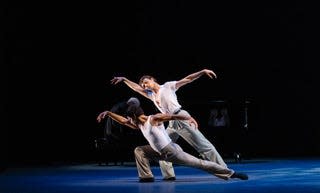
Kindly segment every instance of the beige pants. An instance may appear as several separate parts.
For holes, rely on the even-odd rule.
[[[179,144],[171,143],[161,150],[161,154],[152,149],[150,145],[140,146],[136,147],[134,151],[138,173],[140,178],[149,178],[154,177],[151,170],[149,162],[151,159],[156,161],[161,160],[167,161],[175,164],[193,167],[196,168],[201,169],[209,173],[226,180],[230,178],[234,171],[218,164],[214,162],[205,160],[199,159],[183,151]]]
[[[201,133],[199,129],[194,128],[194,126],[190,126],[189,121],[180,120],[171,120],[166,130],[173,142],[176,142],[180,136],[194,148],[200,155],[203,159],[214,162],[227,169],[227,166],[221,156],[211,142]],[[164,161],[159,161],[160,168],[162,174],[165,179],[175,176],[174,170],[172,164],[172,163]],[[190,116],[188,112],[184,110],[180,110],[179,115]]]

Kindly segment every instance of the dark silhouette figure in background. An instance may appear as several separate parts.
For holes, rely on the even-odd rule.
[[[215,108],[213,109],[211,109],[210,113],[209,122],[208,120],[208,125],[212,127],[218,128],[222,127],[223,128],[228,128],[230,125],[230,119],[229,117],[227,108],[218,108],[220,109]]]
[[[119,161],[122,166],[124,161],[130,157],[124,152],[128,152],[130,147],[128,145],[124,145],[129,141],[127,141],[130,134],[129,130],[125,129],[126,126],[118,123],[109,117],[104,120],[103,137],[104,138],[100,138],[95,141],[95,147],[96,147],[99,165],[100,165],[104,162],[107,166],[109,162],[114,162],[115,166]],[[127,109],[129,105],[133,105],[140,106],[140,102],[136,97],[132,97],[126,101],[119,102],[112,106],[110,111],[121,115],[126,116]],[[98,115],[97,119],[99,123],[105,118],[107,110]]]
[[[210,109],[208,121],[208,125],[206,134],[208,135],[208,138],[212,139],[216,145],[218,149],[223,149],[222,154],[223,152],[224,157],[227,157],[228,151],[230,151],[228,145],[229,147],[230,133],[230,119],[229,115],[228,110],[224,101],[215,101],[214,105],[215,106]]]

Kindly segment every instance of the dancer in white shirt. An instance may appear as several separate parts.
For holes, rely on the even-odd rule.
[[[197,127],[195,120],[191,117],[187,115],[161,114],[161,113],[149,116],[145,115],[141,107],[134,105],[128,107],[127,118],[109,111],[106,111],[106,115],[110,117],[114,120],[133,129],[140,129],[145,138],[149,143],[149,145],[141,146],[136,147],[134,151],[140,182],[154,182],[154,177],[150,167],[149,160],[152,159],[157,161],[162,160],[177,164],[198,168],[223,179],[227,180],[230,178],[238,178],[246,181],[249,177],[243,173],[237,173],[231,169],[222,166],[214,162],[199,159],[183,151],[179,145],[173,142],[165,130],[163,122],[171,120],[184,120],[188,122],[188,124],[193,124]]]

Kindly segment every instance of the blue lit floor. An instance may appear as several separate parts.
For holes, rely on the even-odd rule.
[[[37,167],[9,168],[0,174],[0,193],[103,193],[136,193],[140,192],[157,193],[172,193],[176,192],[187,193],[191,192],[202,193],[210,192],[211,193],[227,193],[231,192],[242,193],[256,192],[263,193],[282,193],[286,192],[295,193],[320,193],[320,158],[316,159],[305,159],[276,159],[253,160],[245,161],[239,164],[230,162],[228,166],[234,170],[244,172],[249,175],[249,180],[245,181],[234,179],[226,181],[196,169],[180,166],[175,166],[175,170],[177,178],[176,182],[166,182],[161,180],[161,176],[159,168],[155,166],[153,169],[156,181],[152,183],[138,183],[137,172],[134,163],[125,164],[124,166],[99,166],[96,164],[76,164],[65,166]]]

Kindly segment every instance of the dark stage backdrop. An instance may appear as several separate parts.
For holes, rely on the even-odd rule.
[[[231,152],[241,145],[244,151],[253,156],[314,156],[320,154],[318,123],[318,111],[317,76],[314,62],[309,54],[312,50],[310,34],[305,32],[310,28],[305,21],[306,8],[301,1],[207,1],[203,2],[187,1],[137,1],[75,2],[20,1],[8,3],[6,11],[5,56],[5,64],[9,67],[7,71],[7,84],[5,105],[8,110],[6,118],[7,123],[4,137],[7,141],[8,160],[13,163],[93,160],[93,139],[102,136],[101,127],[96,123],[95,119],[99,112],[110,108],[114,104],[131,96],[139,97],[147,113],[154,113],[155,109],[152,103],[140,97],[123,85],[111,86],[110,79],[114,76],[125,76],[136,82],[144,74],[155,75],[160,83],[169,80],[176,80],[196,71],[206,68],[214,70],[219,78],[214,80],[204,77],[180,89],[177,93],[184,108],[189,110],[206,132],[210,101],[226,100],[230,108],[231,126],[230,132],[234,137],[217,145],[222,152],[226,146]],[[243,131],[243,106],[245,101],[250,101],[249,112],[249,126],[244,139],[234,133]]]

